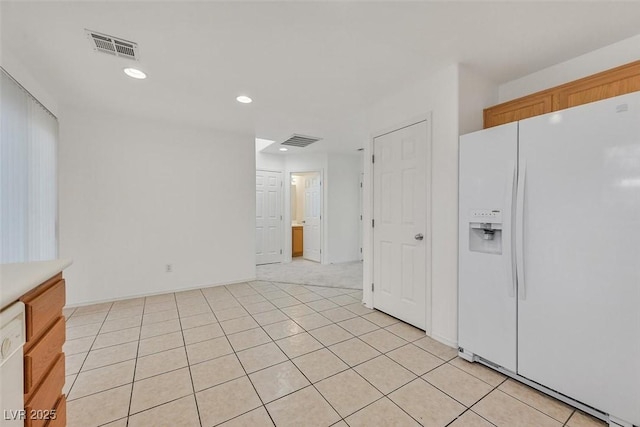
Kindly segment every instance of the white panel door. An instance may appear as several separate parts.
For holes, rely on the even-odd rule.
[[[525,249],[519,252],[518,371],[521,375],[630,423],[640,425],[640,249],[640,92],[520,121],[519,192],[515,247]]]
[[[280,172],[260,171],[256,171],[256,265],[281,262],[283,258],[282,247],[282,177]]]
[[[304,176],[304,209],[303,232],[303,258],[309,260],[317,262],[321,262],[321,223],[322,201],[322,186],[320,173]]]
[[[426,329],[426,245],[428,237],[426,233],[427,185],[426,175],[427,167],[427,123],[424,121],[384,135],[374,139],[374,216],[373,242],[374,290],[373,297],[374,307],[404,321],[422,329]]]
[[[459,194],[459,331],[458,338],[459,346],[467,353],[474,354],[514,372],[516,371],[516,308],[515,271],[512,253],[512,211],[516,176],[518,140],[518,123],[511,123],[460,137]],[[492,240],[482,242],[483,233],[481,229],[471,228],[472,224],[483,223],[482,219],[472,216],[472,212],[479,212],[499,210],[502,216],[501,232],[495,232]],[[502,248],[499,254],[492,245],[500,244]]]

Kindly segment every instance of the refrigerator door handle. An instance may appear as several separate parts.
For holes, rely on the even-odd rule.
[[[525,192],[526,168],[526,163],[522,162],[520,165],[518,178],[516,200],[516,227],[515,236],[516,246],[515,250],[516,254],[516,268],[518,292],[518,298],[522,300],[526,300],[526,291],[524,275],[524,214]]]
[[[517,281],[515,275],[516,269],[515,260],[514,225],[515,203],[516,198],[515,194],[517,179],[517,169],[515,164],[511,164],[508,172],[512,176],[507,180],[506,197],[506,201],[505,205],[508,209],[509,227],[504,235],[505,249],[504,257],[508,288],[508,297],[515,297],[516,291],[516,285]]]

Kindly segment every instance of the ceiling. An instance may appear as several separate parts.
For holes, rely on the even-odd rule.
[[[364,124],[362,113],[369,104],[453,62],[465,63],[499,84],[637,34],[640,20],[640,2],[479,2],[311,2],[113,1],[87,1],[1,2],[2,48],[7,49],[40,79],[60,104],[245,133],[280,142],[294,133],[322,137],[315,149],[357,149]],[[85,28],[138,42],[141,60],[135,65],[149,74],[144,82],[127,78],[122,71],[131,61],[94,52],[84,34]],[[251,105],[239,104],[234,98],[243,93],[255,99]]]

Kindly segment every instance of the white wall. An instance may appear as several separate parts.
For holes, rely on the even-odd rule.
[[[359,217],[359,184],[362,165],[362,154],[330,154],[328,161],[328,175],[326,180],[328,192],[328,206],[327,210],[329,222],[328,263],[339,263],[360,260],[360,245],[359,238],[361,223]]]
[[[63,109],[60,121],[60,254],[74,260],[73,266],[66,272],[68,305],[247,280],[255,278],[255,153],[253,137],[224,134],[208,130],[176,126],[160,121],[138,120],[128,117]],[[173,272],[165,273],[165,264],[173,264]]]
[[[504,102],[539,91],[562,84],[638,60],[640,56],[640,34],[605,47],[585,54],[501,85],[499,89],[499,102]]]
[[[450,65],[424,80],[417,82],[374,104],[368,111],[368,127],[372,137],[405,123],[412,118],[425,117],[431,112],[432,124],[432,198],[431,203],[432,225],[432,236],[431,283],[432,309],[430,323],[432,337],[455,346],[457,342],[457,233],[458,129],[458,65]],[[371,227],[365,227],[364,242],[364,280],[365,286],[364,301],[369,305],[373,304],[369,285],[371,281]],[[366,161],[365,172],[365,188],[364,195],[365,213],[364,224],[371,224],[371,163]],[[370,144],[365,151],[365,158],[370,159],[371,149]]]
[[[498,103],[498,85],[492,81],[466,65],[459,65],[459,131],[461,135],[483,129],[483,109]]]

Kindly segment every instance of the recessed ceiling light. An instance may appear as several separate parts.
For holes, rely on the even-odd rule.
[[[247,104],[252,102],[252,100],[250,97],[243,95],[239,96],[236,99],[238,102]]]
[[[130,77],[137,79],[146,79],[147,77],[146,73],[140,70],[133,68],[124,68],[124,73],[128,75]]]
[[[288,151],[288,149],[284,147],[282,147],[278,150],[285,152],[283,151]]]

